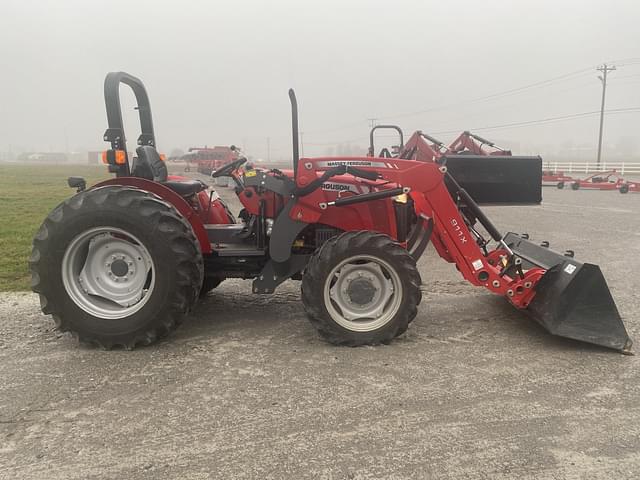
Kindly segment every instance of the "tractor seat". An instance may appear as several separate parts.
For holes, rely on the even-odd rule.
[[[206,189],[207,187],[204,183],[198,180],[177,181],[174,180],[162,182],[163,185],[169,188],[184,197],[188,197]]]
[[[183,197],[188,197],[206,189],[207,185],[198,180],[167,180],[168,174],[166,165],[161,159],[155,148],[151,146],[146,145],[136,148],[137,157],[134,158],[131,171],[132,176],[138,177],[157,182],[169,188],[178,194]]]

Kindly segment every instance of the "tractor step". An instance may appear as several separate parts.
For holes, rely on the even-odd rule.
[[[234,241],[238,241],[238,237],[244,232],[246,228],[244,224],[210,224],[205,226],[209,242],[214,243],[234,243]]]
[[[241,257],[264,256],[266,255],[266,248],[257,248],[253,245],[249,244],[233,243],[212,243],[211,245],[212,251],[221,257]]]

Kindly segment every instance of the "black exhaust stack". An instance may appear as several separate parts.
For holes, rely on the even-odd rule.
[[[293,163],[294,179],[297,178],[297,173],[299,158],[299,140],[298,117],[298,112],[297,101],[295,93],[293,89],[289,89],[289,96],[291,104],[292,120],[292,132],[293,154]]]

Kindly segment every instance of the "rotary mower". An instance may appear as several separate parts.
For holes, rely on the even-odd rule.
[[[601,172],[595,173],[583,179],[577,179],[570,183],[571,189],[576,190],[582,189],[603,190],[618,190],[627,183],[621,175],[615,170],[610,170]]]
[[[567,175],[562,171],[555,171],[548,169],[550,170],[543,170],[542,175],[542,186],[555,186],[559,189],[563,189],[566,183],[575,181],[573,178]]]
[[[481,203],[535,204],[541,202],[541,159],[537,157],[455,155],[443,154],[434,159],[422,154],[430,145],[418,131],[395,157],[346,157],[298,158],[297,102],[293,90],[289,92],[292,108],[293,163],[291,171],[251,168],[240,151],[237,159],[212,173],[212,177],[232,176],[243,208],[236,219],[214,191],[201,181],[167,175],[167,168],[157,151],[149,100],[142,81],[128,74],[116,71],[106,76],[105,92],[108,126],[103,139],[111,144],[102,158],[115,177],[88,188],[81,177],[71,177],[68,184],[78,192],[49,213],[34,238],[30,264],[33,290],[39,294],[43,312],[52,316],[60,330],[73,332],[80,340],[108,348],[150,344],[174,330],[200,297],[227,278],[251,279],[253,294],[270,294],[286,279],[301,280],[302,303],[311,322],[328,342],[351,346],[387,343],[403,333],[417,314],[421,296],[421,279],[416,263],[430,241],[441,258],[453,263],[466,281],[504,297],[516,308],[530,315],[552,333],[629,353],[632,345],[599,267],[535,244],[524,235],[500,233],[480,208]],[[121,83],[130,86],[137,100],[141,130],[135,157],[129,162],[118,91]]]

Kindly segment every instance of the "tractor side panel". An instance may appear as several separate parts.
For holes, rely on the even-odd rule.
[[[91,188],[116,185],[123,186],[129,186],[153,193],[174,206],[179,213],[184,216],[191,225],[194,233],[200,245],[203,254],[211,253],[211,248],[207,234],[202,220],[196,211],[179,195],[172,190],[159,183],[136,177],[116,177],[97,184]]]
[[[353,205],[328,209],[323,212],[318,222],[327,225],[346,231],[363,230],[369,230],[386,234],[397,240],[397,235],[395,223],[395,215],[393,209],[392,203],[389,199],[384,199]]]
[[[200,217],[205,225],[214,224],[213,225],[234,223],[233,218],[224,201],[220,198],[216,198],[211,202],[209,192],[205,190],[197,193],[197,198],[200,209]]]

